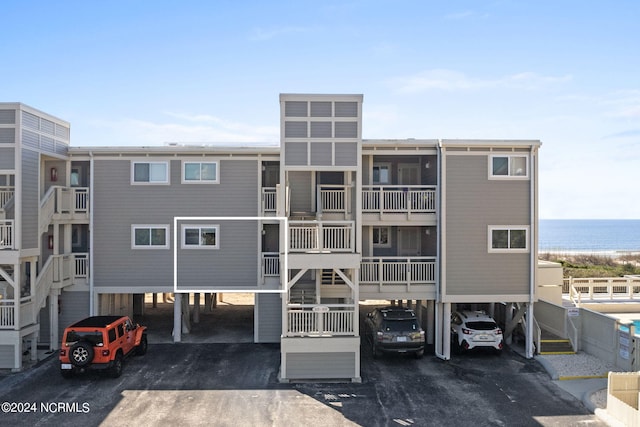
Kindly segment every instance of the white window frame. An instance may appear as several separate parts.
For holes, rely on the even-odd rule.
[[[490,225],[488,228],[488,240],[487,244],[489,253],[530,253],[530,227],[527,225]],[[509,231],[507,242],[508,241],[509,246],[511,241],[511,231],[525,231],[525,248],[493,248],[493,231],[499,231],[497,230]]]
[[[391,184],[392,178],[392,167],[391,162],[374,162],[372,166],[371,173],[371,180],[372,184],[377,185],[387,185]],[[387,168],[388,172],[388,180],[385,182],[375,182],[374,179],[374,169],[377,168],[381,168],[383,167]]]
[[[493,154],[488,156],[488,178],[491,180],[528,180],[530,173],[529,155],[525,154],[508,154],[505,153],[501,154]],[[493,170],[493,162],[495,158],[507,158],[508,162],[508,171],[506,175],[494,175]],[[524,158],[525,162],[525,173],[522,175],[517,174],[517,170],[514,171],[513,160],[516,158]]]
[[[389,248],[392,246],[391,237],[391,227],[387,226],[373,226],[372,229],[371,239],[372,243],[372,247],[379,248]],[[386,229],[387,231],[387,243],[376,243],[375,240],[375,231],[376,227],[378,229]]]
[[[170,169],[170,165],[168,161],[147,161],[131,160],[131,185],[169,185]],[[166,175],[165,180],[161,181],[135,181],[135,164],[147,164],[151,165],[154,164],[161,164],[165,165],[166,169]]]
[[[220,184],[220,164],[219,160],[205,160],[201,161],[191,160],[183,160],[181,170],[182,170],[181,174],[182,184]],[[216,176],[214,180],[205,180],[201,179],[197,180],[186,180],[186,164],[199,164],[201,168],[203,164],[215,164]]]
[[[216,250],[220,248],[220,228],[219,224],[181,224],[181,249],[197,249],[212,250]],[[210,229],[215,229],[215,235],[216,245],[204,245],[199,242],[197,245],[193,244],[186,244],[186,229],[200,229],[199,234],[203,228]]]
[[[163,249],[170,249],[170,242],[171,238],[170,233],[170,226],[166,224],[131,224],[131,248],[134,249],[152,250]],[[150,230],[157,229],[165,229],[165,245],[152,245],[150,240],[150,245],[137,245],[135,239],[135,233],[137,229],[146,229]]]

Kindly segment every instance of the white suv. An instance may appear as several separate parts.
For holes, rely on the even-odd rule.
[[[497,352],[501,352],[503,345],[503,338],[502,331],[493,318],[482,311],[460,311],[452,314],[451,323],[452,344],[463,350],[469,350],[479,347],[487,347],[492,348]]]

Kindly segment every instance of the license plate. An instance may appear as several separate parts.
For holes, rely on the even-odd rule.
[[[490,339],[490,337],[486,335],[481,335],[477,337],[479,340],[486,341]]]
[[[400,336],[396,338],[397,342],[407,342],[408,340],[408,338],[404,336]]]
[[[61,369],[68,370],[72,369],[72,365],[70,364],[63,363],[62,365],[61,363]]]

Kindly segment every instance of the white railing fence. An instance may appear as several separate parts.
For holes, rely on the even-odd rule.
[[[413,213],[435,213],[436,209],[436,186],[426,186],[410,185],[406,186],[398,185],[387,185],[383,186],[362,186],[362,212]]]
[[[279,253],[275,252],[262,252],[262,272],[265,277],[278,277],[280,274],[280,262]]]
[[[322,251],[335,252],[353,252],[355,249],[355,234],[354,223],[351,221],[289,221],[289,251],[294,252]]]
[[[1,209],[14,197],[15,191],[13,187],[0,186],[0,209]]]
[[[14,249],[14,220],[0,220],[0,249]]]
[[[350,186],[340,185],[320,185],[317,187],[318,195],[318,200],[320,200],[320,212],[348,212],[350,203],[349,198],[349,190]]]
[[[266,213],[267,212],[276,212],[277,206],[277,192],[275,187],[262,187],[262,211]]]
[[[363,257],[360,270],[360,283],[365,284],[401,284],[424,283],[435,283],[436,277],[436,257]]]
[[[356,310],[353,305],[337,304],[322,305],[302,304],[297,305],[290,305],[287,310],[287,325],[286,336],[337,336],[354,335],[355,331]]]
[[[587,300],[601,300],[605,299],[612,300],[629,300],[640,299],[640,278],[634,277],[592,278],[574,278],[570,277],[563,280],[563,293],[568,294],[574,303],[579,304]]]

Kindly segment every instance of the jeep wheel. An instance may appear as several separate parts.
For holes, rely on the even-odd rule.
[[[148,346],[148,343],[146,334],[143,334],[140,343],[136,348],[136,355],[142,355],[146,354]]]
[[[122,371],[123,367],[123,363],[122,356],[120,352],[119,351],[116,355],[115,359],[113,360],[112,365],[110,370],[110,374],[112,378],[117,378],[121,376]]]
[[[72,346],[69,354],[70,360],[74,365],[80,367],[84,367],[90,364],[94,357],[94,353],[93,348],[91,344],[85,341],[80,341]]]

